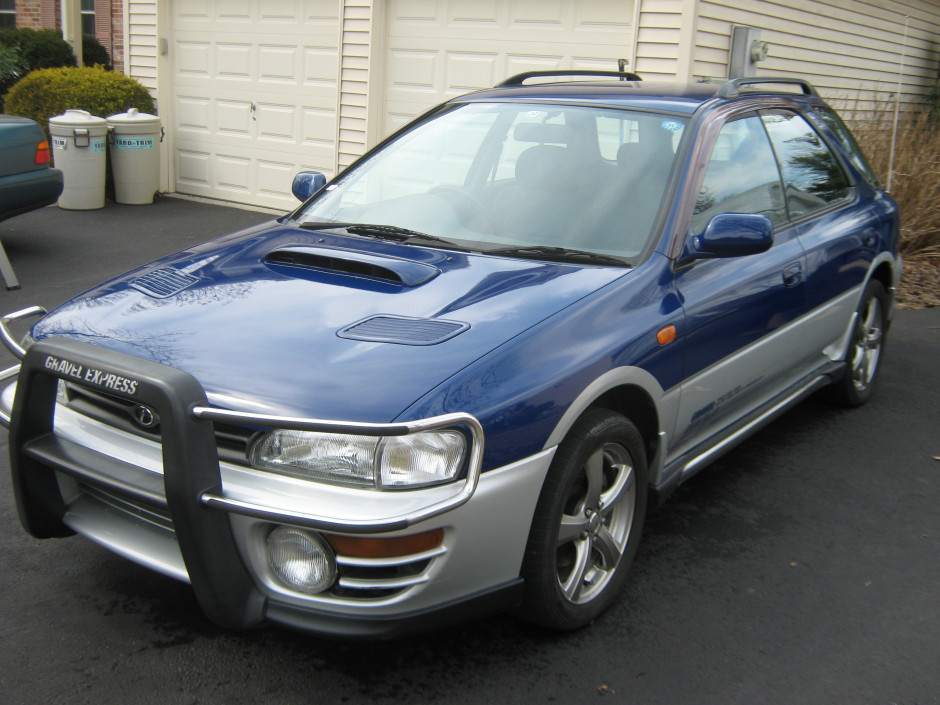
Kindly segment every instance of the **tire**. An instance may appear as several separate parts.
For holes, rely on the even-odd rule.
[[[887,297],[883,285],[875,280],[871,280],[865,288],[859,306],[855,325],[846,358],[847,367],[844,376],[829,387],[829,396],[832,401],[844,406],[855,407],[863,405],[871,396],[878,373],[886,339],[887,325],[886,309],[887,305]]]
[[[525,586],[524,601],[519,614],[525,619],[553,629],[572,630],[588,624],[608,608],[617,598],[636,552],[646,514],[647,496],[647,466],[643,440],[637,429],[626,417],[608,410],[596,409],[588,412],[578,421],[560,445],[550,468],[537,504],[522,570]]]

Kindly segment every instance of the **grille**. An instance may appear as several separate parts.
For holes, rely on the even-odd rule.
[[[159,418],[155,413],[154,424],[147,426],[140,425],[135,416],[135,412],[140,406],[133,401],[92,390],[65,382],[67,404],[72,410],[126,432],[158,442],[162,439]],[[214,423],[215,433],[219,456],[221,460],[247,466],[247,451],[258,432],[244,427],[219,423]]]

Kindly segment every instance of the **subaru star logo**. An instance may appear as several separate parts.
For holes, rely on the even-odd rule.
[[[147,429],[154,427],[160,422],[155,412],[146,406],[138,405],[133,409],[133,416],[138,425]]]

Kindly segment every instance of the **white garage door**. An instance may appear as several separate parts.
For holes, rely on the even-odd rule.
[[[293,174],[305,167],[332,173],[335,158],[339,20],[337,0],[177,0],[172,3],[171,63],[173,75],[172,146],[176,186],[178,192],[286,209],[297,204],[289,192]]]
[[[386,134],[442,100],[476,89],[489,87],[511,75],[529,70],[580,69],[616,70],[618,58],[629,57],[633,41],[634,0],[388,0],[385,81],[385,117],[384,130]]]

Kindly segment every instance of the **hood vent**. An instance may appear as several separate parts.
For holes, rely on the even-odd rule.
[[[289,247],[272,251],[263,260],[269,264],[314,269],[352,276],[373,279],[410,287],[422,284],[436,277],[441,271],[437,268],[428,264],[384,256],[378,256],[362,252],[325,248]]]
[[[199,277],[170,268],[160,268],[152,271],[130,282],[129,286],[149,296],[156,298],[167,298],[177,294],[199,281]]]
[[[388,315],[377,315],[358,322],[338,332],[339,337],[356,340],[407,345],[434,345],[450,339],[471,327],[466,323],[437,319],[416,318]]]

